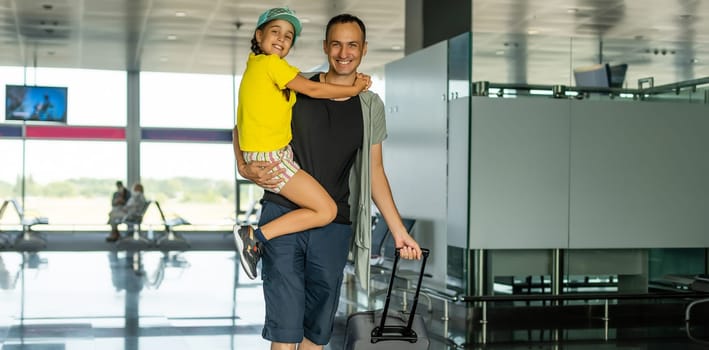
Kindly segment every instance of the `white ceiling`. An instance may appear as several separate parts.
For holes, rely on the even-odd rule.
[[[369,52],[360,70],[369,72],[403,56],[405,25],[405,0],[120,0],[0,0],[0,65],[88,68],[99,69],[211,73],[228,74],[242,71],[257,17],[265,9],[276,6],[289,6],[304,20],[304,30],[288,60],[304,71],[325,63],[321,47],[325,23],[334,14],[349,12],[361,17],[367,23]],[[571,68],[599,62],[629,63],[628,84],[632,88],[639,77],[653,76],[658,84],[709,76],[709,0],[473,0],[474,79],[496,82],[548,84],[571,84]]]
[[[295,0],[287,1],[223,0],[0,0],[0,65],[14,65],[94,68],[99,69],[213,73],[241,72],[250,48],[250,43],[258,16],[269,7],[287,6],[295,10],[304,23],[304,29],[289,57],[291,63],[305,70],[325,63],[322,47],[324,27],[331,16],[344,12],[351,12],[366,20],[368,32],[375,39],[370,45],[370,54],[362,68],[376,67],[403,56],[404,0],[389,1],[369,0]]]
[[[500,82],[540,84],[573,84],[572,68],[601,62],[628,63],[627,87],[636,88],[638,78],[654,77],[656,85],[709,76],[709,1],[702,0],[474,0],[474,34],[474,79]]]

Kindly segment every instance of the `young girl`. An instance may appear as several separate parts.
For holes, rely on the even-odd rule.
[[[276,169],[282,170],[281,181],[276,188],[266,190],[279,193],[297,205],[299,209],[294,210],[256,229],[249,226],[235,226],[234,232],[236,244],[240,254],[241,264],[249,278],[256,279],[256,265],[261,256],[260,247],[261,243],[282,235],[327,225],[335,218],[337,210],[335,203],[326,191],[312,176],[300,169],[293,159],[293,154],[289,144],[291,140],[291,110],[296,98],[295,91],[316,98],[341,98],[353,96],[368,88],[370,81],[368,76],[359,74],[353,86],[344,86],[316,82],[299,75],[299,70],[287,63],[285,59],[301,30],[301,23],[289,8],[273,8],[263,13],[259,18],[252,42],[252,48],[240,86],[237,114],[238,144],[233,144],[239,168],[253,161],[279,162]]]

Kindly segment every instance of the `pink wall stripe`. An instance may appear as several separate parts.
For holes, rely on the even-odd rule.
[[[32,138],[55,139],[81,139],[104,140],[125,140],[125,129],[118,127],[83,127],[61,126],[48,126],[26,125],[26,138]]]

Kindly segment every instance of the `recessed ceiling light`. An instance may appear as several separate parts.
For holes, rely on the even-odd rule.
[[[187,13],[183,11],[177,11],[175,14],[176,17],[186,17],[187,15]]]
[[[579,12],[579,9],[575,8],[569,8],[568,10],[567,8],[567,13],[573,14]]]
[[[497,55],[504,55],[505,51],[503,50],[499,50],[494,53]]]
[[[534,35],[539,34],[539,30],[533,29],[531,29],[527,31],[527,34],[532,35]]]
[[[311,19],[309,18],[300,18],[300,22],[305,23],[310,23],[311,21]]]
[[[391,48],[392,50],[397,51],[402,50],[402,47],[399,45],[393,45]]]
[[[163,56],[164,57],[161,57],[158,59],[162,62],[167,62],[168,60],[168,58]]]
[[[177,38],[177,36],[173,34],[171,34],[167,36],[167,40],[176,40]]]

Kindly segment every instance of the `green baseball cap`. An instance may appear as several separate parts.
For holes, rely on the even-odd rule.
[[[294,44],[298,35],[299,36],[302,30],[302,26],[300,20],[296,17],[295,12],[286,7],[284,8],[273,8],[266,11],[259,16],[256,28],[260,27],[264,24],[273,20],[278,19],[284,20],[292,24],[295,31],[293,41]]]

